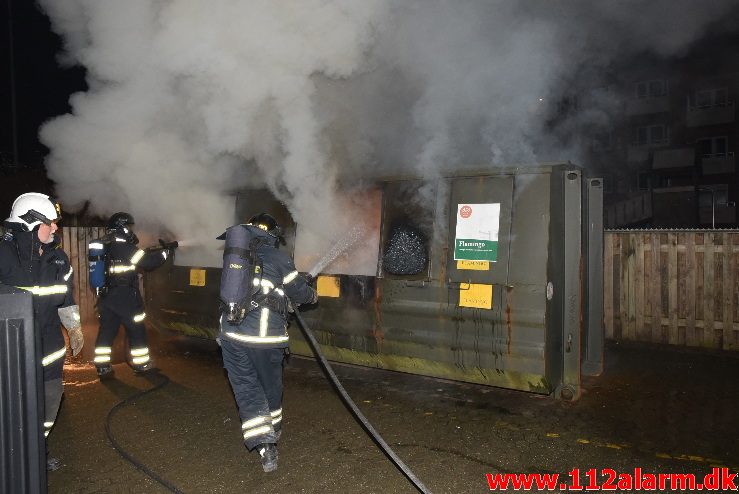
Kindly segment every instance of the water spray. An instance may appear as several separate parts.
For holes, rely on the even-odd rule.
[[[185,247],[191,247],[201,245],[204,243],[202,241],[198,241],[194,239],[185,239],[183,240],[178,240],[178,243],[180,248]]]
[[[359,241],[365,235],[365,231],[359,226],[354,226],[347,234],[334,244],[330,250],[307,272],[311,278],[315,278],[323,269],[334,261],[340,255]]]

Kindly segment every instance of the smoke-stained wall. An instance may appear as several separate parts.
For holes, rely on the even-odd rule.
[[[350,174],[406,173],[434,179],[440,167],[563,160],[581,161],[583,127],[609,126],[613,110],[621,103],[617,94],[593,92],[584,96],[577,108],[562,109],[563,95],[607,84],[607,67],[644,52],[667,57],[681,54],[706,33],[726,29],[735,0],[514,1],[372,0],[212,0],[204,3],[185,0],[39,0],[67,47],[60,60],[86,67],[89,90],[71,97],[72,112],[46,123],[40,137],[51,150],[47,168],[67,209],[90,201],[92,212],[102,214],[128,209],[149,229],[203,242],[210,241],[234,220],[233,190],[265,184],[286,205],[298,223],[329,243],[350,221],[336,196],[337,178]],[[327,247],[317,242],[317,253]]]

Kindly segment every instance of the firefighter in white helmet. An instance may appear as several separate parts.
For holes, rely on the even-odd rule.
[[[61,325],[66,327],[74,356],[80,352],[84,342],[78,308],[74,303],[72,290],[73,272],[68,256],[61,248],[59,239],[55,235],[61,215],[60,206],[47,195],[33,192],[20,195],[14,202],[9,216],[4,223],[6,232],[0,241],[0,283],[33,292],[34,322],[35,329],[41,336],[45,402],[44,428],[46,437],[53,427],[61,401],[63,391],[62,374],[66,347]],[[47,469],[56,470],[62,463],[57,459],[47,455]]]

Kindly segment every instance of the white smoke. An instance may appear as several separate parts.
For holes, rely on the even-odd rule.
[[[317,0],[255,1],[222,0],[211,2],[140,0],[50,0],[41,2],[64,39],[70,59],[87,67],[89,90],[71,97],[72,114],[49,121],[41,131],[42,140],[51,150],[47,165],[60,197],[72,208],[90,200],[94,213],[109,214],[118,210],[130,210],[141,224],[162,227],[183,237],[213,238],[234,220],[232,191],[243,185],[266,182],[290,207],[299,224],[319,215],[319,207],[332,206],[333,179],[313,108],[314,74],[335,78],[349,77],[359,65],[381,11],[380,4],[358,0],[329,3]]]
[[[569,116],[554,133],[545,124],[554,103],[574,87],[599,86],[602,70],[615,60],[647,52],[663,56],[679,55],[737,6],[733,0],[516,0],[334,0],[39,0],[65,42],[64,62],[81,64],[87,69],[89,90],[71,97],[72,113],[50,121],[41,130],[42,141],[52,150],[46,165],[62,200],[69,209],[90,201],[94,213],[107,214],[120,210],[130,210],[140,223],[187,238],[212,239],[234,220],[232,192],[245,185],[266,184],[288,207],[300,226],[331,238],[330,225],[343,225],[341,201],[336,198],[337,177],[350,173],[414,173],[433,179],[440,169],[468,165],[526,163],[553,159],[577,161],[580,157],[578,130],[584,125],[609,125],[609,109],[619,102],[611,96],[591,95],[588,106]]]

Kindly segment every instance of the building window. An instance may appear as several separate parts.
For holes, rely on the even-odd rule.
[[[642,191],[646,191],[650,190],[651,180],[649,172],[639,172],[637,179],[637,186],[638,190]]]
[[[717,88],[713,89],[705,89],[696,91],[695,100],[695,104],[696,108],[701,108],[722,107],[729,104],[727,88]]]
[[[726,206],[728,203],[728,185],[724,184],[712,184],[710,185],[698,187],[699,197],[699,207],[704,208],[711,208],[717,206]]]
[[[726,136],[716,136],[718,137],[705,138],[696,140],[696,150],[698,155],[704,158],[725,157],[727,156],[728,146],[728,140]]]
[[[656,178],[655,188],[668,188],[673,186],[673,178],[669,176],[662,175],[658,175]]]
[[[661,97],[667,95],[667,82],[664,80],[652,80],[648,81],[643,81],[636,83],[636,95],[638,99],[653,98]]]
[[[634,134],[632,140],[632,144],[639,146],[658,145],[669,144],[669,133],[668,128],[664,125],[660,124],[658,125],[640,126],[635,128]]]

